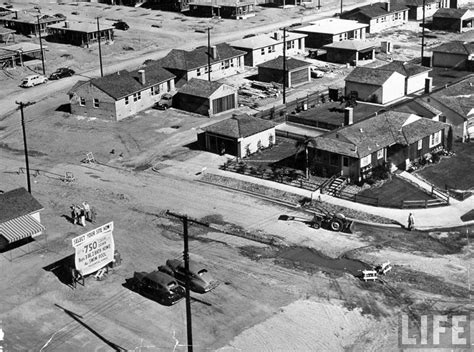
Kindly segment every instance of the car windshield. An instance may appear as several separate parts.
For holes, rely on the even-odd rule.
[[[206,269],[200,269],[202,270],[198,271],[198,275],[202,276],[203,275],[208,272],[207,271]]]
[[[167,285],[168,288],[171,289],[175,288],[177,286],[176,282],[172,281],[173,282],[169,282]]]

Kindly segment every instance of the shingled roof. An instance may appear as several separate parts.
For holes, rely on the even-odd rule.
[[[395,4],[391,4],[389,12],[386,9],[386,2],[378,2],[369,5],[358,7],[352,10],[343,13],[343,18],[349,15],[360,14],[368,18],[375,18],[379,17],[384,16],[409,9],[404,5]]]
[[[18,217],[24,216],[38,211],[43,209],[43,206],[24,188],[20,188],[1,194],[0,195],[0,223],[2,223]]]
[[[140,91],[142,91],[155,85],[174,78],[175,76],[168,71],[156,65],[153,65],[140,69],[145,71],[145,84],[141,84],[139,70],[129,72],[125,70],[122,70],[117,72],[100,78],[92,79],[89,83],[95,86],[116,100],[119,100],[125,97]],[[69,91],[72,93],[86,82],[78,83]]]
[[[286,69],[287,71],[291,71],[293,70],[311,66],[311,63],[305,61],[299,60],[292,58],[287,58],[286,61]],[[283,56],[279,56],[279,57],[261,64],[257,65],[257,67],[262,68],[278,69],[283,70]]]
[[[415,75],[427,72],[433,70],[430,68],[405,62],[403,61],[395,60],[378,68],[394,71],[399,73],[407,77],[415,76]]]
[[[424,1],[426,5],[427,4],[432,4],[437,2],[440,0],[399,0],[395,1],[392,1],[392,4],[396,4],[408,6],[414,6],[418,7],[423,6]]]
[[[203,67],[208,65],[208,46],[202,46],[191,51],[187,51],[179,49],[173,49],[164,57],[154,62],[158,65],[165,68],[188,71]],[[225,43],[216,44],[217,57],[215,59],[211,57],[210,64],[245,55],[246,52],[236,49]]]
[[[316,138],[317,149],[328,151],[339,154],[357,158],[362,158],[383,148],[395,144],[408,145],[445,128],[446,124],[407,113],[399,112],[389,111],[348,126],[343,127]]]
[[[433,52],[440,52],[444,53],[461,54],[470,55],[474,53],[474,42],[452,41],[451,42],[445,43],[438,46],[432,49]]]
[[[381,86],[397,71],[393,70],[388,70],[380,68],[357,67],[344,79],[347,81],[368,84]]]
[[[343,50],[351,50],[358,51],[375,48],[375,44],[376,43],[367,41],[361,40],[342,40],[344,41],[339,41],[324,45],[323,47],[326,48],[331,48]]]
[[[204,131],[232,138],[244,138],[255,134],[275,127],[274,123],[270,121],[261,119],[256,117],[245,114],[233,116],[231,118],[216,123],[203,128]]]
[[[449,18],[460,19],[464,17],[466,14],[471,17],[470,18],[474,16],[469,9],[465,8],[439,8],[433,15],[433,17],[444,18]]]
[[[202,79],[193,78],[189,81],[179,89],[178,93],[190,95],[199,97],[208,98],[218,89],[225,84],[214,81],[209,81]]]
[[[464,118],[468,118],[469,114],[472,117],[474,113],[474,77],[470,77],[465,79],[446,88],[436,92],[431,95],[431,96],[444,105]]]

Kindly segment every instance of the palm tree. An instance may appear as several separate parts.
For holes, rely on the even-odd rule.
[[[295,144],[296,150],[295,158],[296,157],[297,157],[300,152],[305,151],[305,170],[306,178],[309,179],[309,155],[308,150],[310,146],[315,147],[316,147],[316,142],[315,138],[311,137],[305,136],[303,137],[305,138],[297,140]]]

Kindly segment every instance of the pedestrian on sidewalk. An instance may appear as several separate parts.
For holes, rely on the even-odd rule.
[[[74,225],[77,224],[78,220],[78,216],[76,208],[76,205],[74,204],[72,204],[70,208],[71,208],[71,219]]]
[[[85,216],[87,221],[91,221],[91,212],[90,205],[85,201],[82,203],[85,214]]]
[[[410,213],[408,219],[408,230],[411,231],[414,229],[414,217],[412,213]]]

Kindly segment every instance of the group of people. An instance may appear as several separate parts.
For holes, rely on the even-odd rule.
[[[75,204],[71,204],[71,217],[74,224],[79,224],[84,227],[86,226],[86,221],[92,222],[93,221],[92,216],[92,214],[90,206],[85,200],[82,204],[82,207]]]

